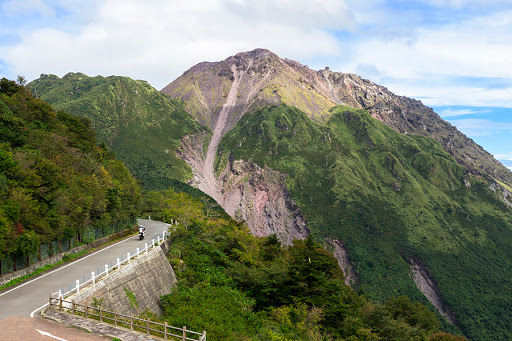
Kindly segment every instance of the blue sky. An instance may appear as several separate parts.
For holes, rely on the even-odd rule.
[[[270,49],[280,56],[296,60],[316,70],[328,66],[335,71],[356,73],[386,87],[394,93],[419,99],[486,149],[507,166],[512,168],[512,0],[420,0],[416,1],[354,0],[144,0],[0,0],[0,76],[14,79],[21,74],[31,81],[43,73],[61,76],[69,72],[81,72],[91,75],[122,75],[145,80],[160,90],[194,64],[203,61],[218,61],[238,52],[261,47]]]

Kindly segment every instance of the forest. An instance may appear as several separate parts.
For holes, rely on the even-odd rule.
[[[89,119],[75,117],[63,111],[56,112],[48,103],[34,97],[23,84],[3,78],[0,82],[0,259],[9,254],[27,256],[35,251],[40,244],[64,239],[77,238],[79,242],[84,243],[94,239],[94,231],[104,230],[116,224],[133,222],[137,215],[141,196],[141,187],[138,181],[132,177],[128,169],[102,144],[98,144]]]

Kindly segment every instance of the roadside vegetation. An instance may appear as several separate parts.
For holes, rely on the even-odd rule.
[[[141,187],[121,161],[117,160],[104,144],[97,145],[95,134],[91,129],[89,120],[72,116],[62,111],[57,112],[46,102],[34,98],[24,85],[3,78],[0,82],[0,260],[8,253],[27,257],[35,252],[40,244],[76,237],[83,242],[94,229],[101,230],[121,222],[132,221],[138,215]]]

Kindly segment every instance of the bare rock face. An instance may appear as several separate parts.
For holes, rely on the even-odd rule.
[[[419,260],[413,259],[408,260],[412,270],[413,279],[416,285],[425,296],[434,306],[439,312],[443,316],[453,325],[457,325],[456,318],[454,314],[449,307],[444,304],[441,294],[436,282],[430,275],[427,268]]]
[[[325,242],[333,248],[333,253],[335,257],[338,261],[338,263],[343,272],[344,276],[345,284],[349,286],[353,286],[357,280],[357,275],[355,271],[354,267],[348,256],[347,250],[344,244],[340,240],[327,238]]]
[[[305,239],[310,233],[307,224],[294,201],[290,199],[285,183],[286,175],[271,169],[265,168],[264,169],[253,163],[238,160],[229,162],[229,164],[219,177],[223,188],[221,199],[221,204],[228,214],[236,218],[246,220],[255,236],[267,236],[275,234],[284,245],[290,245],[294,239]]]

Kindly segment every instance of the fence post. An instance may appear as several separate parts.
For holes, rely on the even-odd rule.
[[[162,236],[162,240],[165,241],[166,231],[164,231]]]
[[[140,251],[138,247],[136,251],[137,257],[139,257],[139,256]]]
[[[76,291],[78,295],[80,289],[79,286],[79,280],[76,280]]]
[[[62,253],[62,240],[60,240],[59,243],[59,252]]]
[[[202,341],[206,341],[206,331],[203,331]]]
[[[90,306],[86,305],[86,312],[85,310],[86,318],[90,317],[89,316],[89,307]]]
[[[62,311],[62,297],[60,297],[59,308],[60,311]]]
[[[92,284],[95,285],[95,273],[93,270],[91,273],[92,280]]]
[[[75,312],[75,302],[77,302],[73,299],[71,303],[72,303],[72,311],[73,315],[77,314]]]
[[[152,247],[154,248],[155,243],[155,239],[152,239]]]
[[[17,271],[16,259],[16,255],[14,253],[13,256],[13,261],[14,259],[13,267],[13,271]]]
[[[121,268],[120,267],[120,258],[117,258],[117,269]]]
[[[144,250],[147,254],[148,245],[149,244],[145,243],[145,250]]]
[[[128,263],[132,262],[131,261],[131,255],[129,251],[127,254]]]
[[[167,322],[164,322],[164,340],[167,340],[168,339],[167,332]]]
[[[157,244],[161,243],[160,242],[160,237],[158,234],[157,239]]]
[[[52,307],[52,296],[50,293],[49,298],[49,308],[51,311]]]
[[[147,334],[149,337],[150,333],[150,320],[148,316],[147,321]]]
[[[186,341],[186,326],[183,326],[183,336],[182,340],[185,341]]]
[[[108,276],[108,264],[105,264],[105,268],[106,276]]]
[[[114,321],[116,328],[118,326],[117,313],[118,312],[115,312]]]
[[[58,297],[63,297],[62,291],[60,288],[58,292]]]
[[[133,314],[130,314],[130,328],[132,332],[133,330]]]
[[[42,259],[41,258],[41,245],[39,245],[38,252],[38,260],[40,263]]]
[[[100,312],[99,313],[100,317],[99,315],[100,319],[100,322],[103,322],[102,319],[103,318],[102,313],[102,309],[100,306]]]

